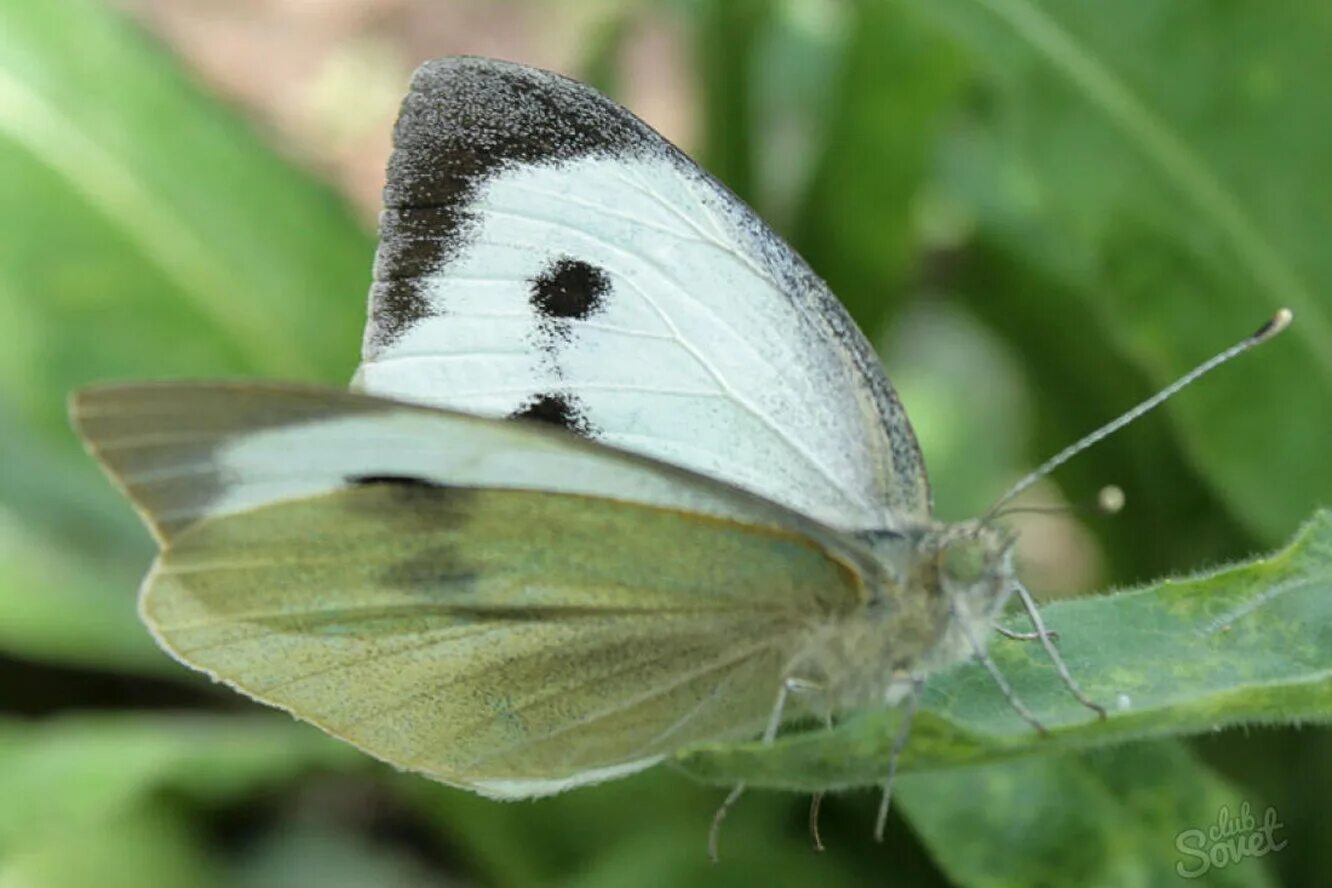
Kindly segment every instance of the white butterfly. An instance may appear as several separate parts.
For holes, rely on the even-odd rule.
[[[935,523],[919,448],[904,412],[865,338],[810,268],[739,200],[633,115],[582,84],[519,65],[464,57],[429,63],[417,71],[396,129],[357,392],[255,383],[134,385],[97,388],[77,396],[73,418],[90,446],[141,509],[163,548],[140,599],[143,617],[167,652],[240,690],[307,720],[391,763],[498,798],[543,795],[644,769],[691,742],[774,735],[794,712],[914,702],[926,675],[975,657],[1006,687],[985,653],[995,618],[1013,592],[1021,595],[1051,656],[1056,656],[1012,568],[1011,539],[987,522]]]

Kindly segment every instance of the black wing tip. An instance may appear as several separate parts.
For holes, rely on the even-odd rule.
[[[478,153],[470,161],[479,169],[453,170],[455,174],[485,173],[497,163],[518,159],[537,162],[605,151],[637,151],[664,139],[630,111],[587,84],[552,71],[500,59],[463,55],[424,61],[412,75],[410,89],[401,106],[394,136],[397,149],[446,150],[469,149]]]
[[[370,313],[362,356],[372,359],[424,319],[439,312],[424,282],[465,250],[481,225],[475,198],[486,182],[516,168],[557,165],[590,157],[675,157],[680,153],[641,119],[592,87],[552,72],[508,61],[472,56],[456,56],[425,62],[416,71],[394,128],[394,150],[388,162]]]
[[[550,71],[518,62],[497,58],[471,54],[459,54],[427,60],[419,65],[414,71],[411,77],[411,90],[432,88],[441,81],[449,79],[460,74],[464,75],[475,72],[528,72],[554,76]]]
[[[528,81],[534,85],[571,88],[580,92],[602,96],[600,92],[585,84],[554,71],[514,61],[477,55],[462,54],[427,60],[416,68],[410,79],[410,93],[434,94],[457,89],[461,82],[492,80],[499,78]]]

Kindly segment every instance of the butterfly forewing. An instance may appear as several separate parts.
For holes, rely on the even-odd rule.
[[[206,516],[235,512],[288,499],[339,490],[360,480],[379,478],[418,479],[435,485],[461,487],[533,487],[630,500],[793,530],[822,539],[830,535],[815,522],[745,492],[671,466],[595,444],[540,424],[503,421],[419,406],[322,387],[248,382],[108,385],[80,392],[72,405],[73,420],[95,454],[136,503],[161,540]]]
[[[452,58],[419,69],[397,125],[359,386],[371,392],[493,415],[536,418],[733,483],[836,527],[886,527],[929,516],[929,494],[915,438],[872,350],[834,297],[798,256],[739,200],[633,115],[589,88],[556,75],[491,60]]]

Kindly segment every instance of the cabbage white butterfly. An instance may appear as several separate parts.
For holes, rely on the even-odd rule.
[[[163,648],[189,666],[310,722],[387,762],[499,799],[540,796],[633,773],[694,742],[774,736],[799,713],[914,703],[928,675],[970,658],[981,661],[1015,709],[1039,728],[985,653],[999,612],[1016,593],[1070,689],[1080,696],[1013,569],[1012,539],[987,518],[948,526],[934,521],[922,458],[906,415],[869,345],[836,299],[800,258],[733,195],[630,113],[584,85],[541,71],[489,59],[432,61],[417,71],[396,129],[361,363],[351,391],[255,382],[131,384],[94,388],[75,395],[72,418],[89,447],[139,509],[162,548],[139,598],[142,617]],[[1219,363],[1271,336],[1290,320],[1287,314],[1041,467],[1008,497]],[[882,832],[897,753],[889,762],[877,832]]]

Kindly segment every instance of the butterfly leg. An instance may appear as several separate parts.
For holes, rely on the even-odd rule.
[[[972,632],[967,621],[958,614],[956,601],[950,601],[950,607],[953,617],[953,621],[959,628],[971,646],[974,656],[988,672],[1012,709],[1041,735],[1047,735],[1048,731],[1023,702],[1016,696],[1011,686],[991,658],[985,648]]]
[[[1072,677],[1062,657],[1049,638],[1051,634],[1045,627],[1034,599],[1021,583],[1016,583],[1015,590],[1035,629],[1035,634],[1040,640],[1048,656],[1055,666],[1061,680],[1075,698],[1085,707],[1097,713],[1100,719],[1106,719],[1106,709],[1088,698]]]
[[[910,691],[906,699],[902,719],[890,751],[887,775],[884,782],[881,800],[876,819],[874,833],[875,841],[881,843],[884,837],[887,819],[890,809],[892,789],[901,752],[904,748],[910,732],[910,728],[916,711],[924,684],[923,677],[913,675]]]
[[[997,623],[994,626],[995,631],[1002,636],[1011,640],[1028,641],[1034,641],[1042,638],[1041,634],[1037,632],[1020,632],[1009,629]],[[1045,637],[1053,641],[1058,638],[1058,634],[1054,630],[1050,630],[1045,633]]]
[[[822,801],[826,792],[820,790],[812,794],[809,812],[809,829],[814,849],[819,852],[826,850],[821,838],[819,826],[819,820]]]
[[[822,841],[819,826],[819,820],[822,801],[825,795],[823,789],[812,793],[809,814],[809,829],[814,848],[817,852],[823,852],[825,847]],[[833,727],[833,719],[830,701],[824,700],[829,703],[823,714],[825,729],[830,731]]]
[[[822,686],[812,682],[794,677],[788,677],[781,685],[767,726],[762,736],[762,744],[767,745],[773,742],[780,726],[788,697],[791,693],[821,690]],[[745,791],[746,785],[742,780],[734,786],[714,815],[709,834],[708,847],[710,860],[715,863],[719,860],[718,850],[720,830],[722,824],[729,811]]]
[[[709,859],[715,864],[719,861],[719,853],[718,849],[720,830],[724,819],[743,793],[747,785],[742,780],[736,784],[720,805],[715,814],[709,831],[708,846]]]

